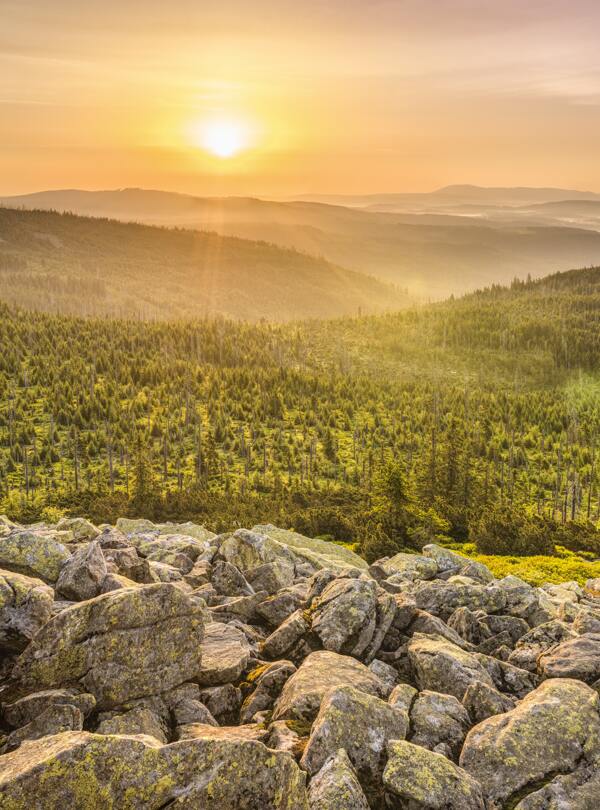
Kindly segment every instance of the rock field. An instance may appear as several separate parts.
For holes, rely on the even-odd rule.
[[[83,518],[62,519],[57,525],[20,526],[0,516],[0,810],[134,810],[270,810],[598,810],[600,800],[600,581],[533,587],[512,576],[497,581],[486,567],[436,545],[426,546],[420,555],[402,553],[371,565],[344,547],[267,525],[216,536],[200,526],[120,519],[115,526],[95,526]]]

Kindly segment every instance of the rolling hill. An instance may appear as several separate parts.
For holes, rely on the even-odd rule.
[[[303,201],[282,202],[245,198],[207,198],[138,189],[90,192],[73,190],[55,191],[4,199],[5,205],[43,208],[152,224],[208,230],[245,239],[261,240],[314,255],[333,263],[390,282],[427,301],[466,292],[494,283],[508,283],[515,277],[538,276],[579,266],[591,266],[600,263],[600,233],[591,225],[589,216],[566,219],[560,207],[554,212],[544,203],[562,198],[593,204],[599,195],[556,189],[482,189],[461,186],[426,195],[395,195],[380,211],[372,198],[360,198],[371,210],[347,206],[358,203],[358,198],[326,198],[335,201],[348,201],[348,205]],[[391,195],[375,195],[380,200]]]
[[[397,309],[407,304],[407,297],[388,284],[304,254],[270,244],[196,231],[174,230],[46,211],[0,209],[0,295],[3,300],[32,308],[65,313],[166,319],[218,315],[254,321],[264,319],[283,321],[300,318],[318,318]]]

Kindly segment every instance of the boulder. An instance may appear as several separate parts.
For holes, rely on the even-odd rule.
[[[146,559],[150,566],[150,570],[156,570],[151,563],[155,563],[175,569],[180,573],[181,577],[191,571],[194,565],[193,559],[186,554],[182,552],[168,548],[159,547],[158,549],[150,554],[146,555]]]
[[[590,634],[567,640],[546,652],[541,654],[538,660],[538,670],[545,678],[574,678],[590,684],[600,678],[600,634]]]
[[[492,679],[476,655],[468,652],[440,637],[417,634],[408,642],[408,655],[419,689],[445,693],[455,696],[458,700],[462,700],[469,685],[474,682],[481,681],[490,686],[494,685]]]
[[[95,696],[101,709],[119,705],[131,699],[167,690],[198,675],[201,669],[201,643],[203,638],[205,609],[203,603],[185,595],[173,585],[162,583],[115,591],[72,606],[55,616],[42,628],[17,661],[12,675],[25,686],[42,687],[58,687],[79,682]]]
[[[439,572],[449,574],[459,573],[470,561],[469,559],[459,554],[448,549],[435,544],[428,544],[423,547],[422,552],[423,556],[436,562]]]
[[[56,585],[56,593],[65,598],[74,601],[81,601],[94,598],[101,593],[103,582],[107,574],[107,565],[101,547],[96,540],[77,550],[62,567]]]
[[[586,594],[593,597],[600,597],[600,578],[593,578],[586,581],[584,588]]]
[[[508,615],[525,620],[532,627],[542,624],[553,618],[551,607],[541,595],[540,591],[514,575],[508,575],[495,583],[503,590],[506,598],[506,607],[502,612]]]
[[[372,695],[379,696],[383,694],[384,688],[380,681],[365,665],[350,657],[327,651],[317,651],[309,655],[298,669],[287,681],[277,702],[273,714],[273,720],[283,719],[311,721],[317,716],[324,694],[334,688],[348,686]]]
[[[113,713],[101,719],[96,729],[96,733],[107,735],[132,735],[143,734],[153,737],[162,743],[166,743],[168,730],[160,715],[148,706],[139,705],[123,713]]]
[[[94,540],[100,535],[100,531],[96,526],[86,519],[81,517],[62,517],[56,525],[56,529],[60,531],[71,531],[74,542],[79,542],[83,541],[88,542]]]
[[[418,633],[428,635],[437,635],[464,649],[473,650],[473,646],[460,635],[448,624],[438,617],[421,610],[416,609],[412,620],[409,625],[405,630],[406,635],[411,636]]]
[[[557,776],[526,795],[514,806],[514,810],[594,810],[598,805],[598,797],[600,793],[600,770],[596,764],[591,765],[587,764],[579,768],[571,774]]]
[[[341,687],[330,691],[324,696],[300,765],[311,774],[316,774],[340,748],[344,748],[357,773],[360,782],[369,797],[380,793],[381,777],[384,768],[388,741],[405,738],[408,728],[408,716],[404,711],[394,708],[379,698],[351,687]]]
[[[304,561],[316,570],[329,568],[340,573],[352,568],[365,571],[368,569],[368,565],[364,559],[346,547],[333,542],[307,537],[296,532],[279,528],[270,524],[254,526],[252,530],[270,538],[286,548],[293,553],[298,567],[298,561]]]
[[[25,529],[16,529],[6,536],[0,538],[0,568],[40,579],[49,583],[55,583],[63,565],[72,555],[61,540],[61,534],[56,532]]]
[[[23,742],[35,740],[51,735],[55,735],[65,731],[80,731],[83,727],[83,714],[78,708],[71,704],[51,704],[27,724],[20,727],[8,735],[0,749],[0,755],[18,748]]]
[[[475,681],[469,685],[464,695],[462,703],[468,713],[473,724],[479,723],[492,716],[510,711],[515,707],[515,699],[503,694],[493,687],[480,681]]]
[[[394,688],[388,697],[388,701],[394,708],[401,709],[409,714],[412,706],[419,693],[418,690],[409,684],[401,683],[394,687]]]
[[[482,610],[486,613],[502,613],[506,606],[506,592],[496,584],[483,585],[479,584],[464,584],[460,582],[447,582],[439,580],[433,580],[428,582],[419,582],[413,593],[417,607],[435,615],[445,620],[459,607],[468,607],[471,611]]]
[[[78,709],[86,718],[96,706],[96,701],[93,695],[89,693],[81,693],[76,690],[57,689],[33,693],[4,705],[3,710],[4,719],[8,725],[17,728],[25,725],[31,722],[45,710],[50,707],[66,705],[71,705]]]
[[[388,759],[383,774],[383,782],[386,792],[387,806],[396,810],[468,810],[486,810],[481,787],[473,777],[443,756],[406,741],[391,741],[388,745]]]
[[[203,738],[182,741],[163,746],[148,736],[107,736],[78,732],[66,732],[33,742],[3,757],[0,775],[0,806],[14,810],[31,810],[33,796],[38,807],[48,810],[116,808],[120,810],[158,810],[172,804],[180,810],[194,810],[199,807],[214,810],[307,810],[305,777],[289,754],[267,749],[261,742]]]
[[[600,634],[600,611],[593,611],[587,608],[580,608],[574,617],[572,627],[573,631],[579,635],[592,634]]]
[[[225,561],[219,561],[214,564],[211,576],[211,583],[219,594],[227,596],[240,596],[253,594],[254,590],[237,567],[232,564]]]
[[[519,639],[514,650],[509,657],[509,662],[518,667],[534,672],[537,668],[537,661],[540,655],[565,640],[575,637],[575,633],[569,625],[561,621],[553,620],[539,625],[530,630]]]
[[[310,628],[310,621],[305,611],[297,610],[292,614],[276,629],[265,639],[261,646],[262,655],[266,658],[272,660],[281,658],[287,655],[291,655],[297,646],[308,632]]]
[[[329,757],[320,770],[312,779],[309,786],[309,804],[311,810],[369,810],[369,805],[351,762],[344,748],[340,749]]]
[[[410,741],[431,750],[436,749],[440,744],[444,744],[452,753],[453,757],[458,757],[465,737],[471,725],[469,715],[467,711],[457,698],[451,695],[428,691],[423,691],[418,694],[410,709]]]
[[[199,723],[189,725],[180,727],[178,739],[185,739],[189,740],[198,739],[208,740],[206,739],[237,741],[251,740],[263,742],[268,738],[269,733],[263,724],[252,724],[228,726],[219,726],[215,724],[210,724],[206,725]]]
[[[152,559],[169,563],[169,556],[176,560],[182,554],[182,562],[186,568],[188,564],[185,558],[194,562],[205,552],[208,546],[206,542],[184,535],[175,534],[156,537],[155,535],[142,536],[137,543],[137,548],[140,555]]]
[[[51,618],[54,595],[53,589],[39,579],[12,572],[0,570],[0,651],[14,653],[22,651],[40,628]]]
[[[211,715],[221,724],[236,723],[238,720],[239,711],[242,701],[242,697],[241,690],[230,683],[221,685],[208,687],[203,688],[200,692],[200,699],[208,709]]]
[[[227,598],[222,604],[218,604],[211,608],[213,620],[226,623],[235,620],[239,620],[243,622],[249,622],[255,620],[257,607],[262,603],[266,596],[266,592],[258,592],[249,596],[233,597]]]
[[[217,622],[213,622],[206,625],[204,636],[200,645],[201,661],[201,667],[194,679],[202,686],[213,686],[238,681],[246,668],[251,654],[250,647],[246,637],[242,631],[233,626]]]
[[[496,658],[478,654],[478,659],[490,675],[496,688],[502,692],[511,694],[521,698],[533,690],[539,684],[539,677],[535,674],[520,668]]]
[[[253,589],[259,591],[264,591],[270,595],[276,594],[281,589],[293,585],[294,581],[294,565],[288,561],[283,559],[278,559],[271,562],[265,563],[249,570],[247,573],[247,578]]]
[[[302,594],[296,590],[290,589],[284,589],[277,594],[263,600],[256,608],[256,612],[260,618],[267,622],[271,627],[277,628],[293,613],[301,607],[304,603],[304,598]]]
[[[312,629],[320,639],[325,649],[358,657],[364,653],[372,638],[376,627],[377,593],[376,584],[371,580],[339,578],[330,583],[324,590],[313,606]]]
[[[244,529],[239,529],[223,541],[219,548],[219,554],[228,562],[234,565],[241,571],[245,573],[262,565],[280,559],[288,561],[291,565],[295,564],[293,554],[284,546],[266,535]]]
[[[473,728],[467,736],[460,758],[460,765],[479,781],[492,810],[503,808],[524,790],[537,785],[557,773],[569,773],[587,761],[595,761],[600,755],[600,700],[598,693],[579,681],[564,679],[554,679],[545,682],[521,701],[514,709],[504,714],[491,717]]]
[[[400,574],[404,579],[411,580],[428,580],[434,578],[438,572],[438,565],[434,559],[420,555],[401,552],[388,559],[384,560],[377,563],[386,575],[389,576]]]

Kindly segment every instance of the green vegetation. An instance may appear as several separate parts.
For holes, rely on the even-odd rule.
[[[535,586],[539,586],[545,583],[559,583],[574,580],[583,586],[588,579],[600,577],[600,561],[591,561],[558,545],[552,555],[543,555],[520,557],[515,556],[487,555],[478,554],[475,545],[471,543],[464,544],[449,544],[452,549],[488,566],[496,578],[501,578],[508,575],[514,575]]]
[[[359,545],[368,560],[436,539],[478,542],[479,551],[537,555],[559,546],[600,556],[597,438],[600,432],[600,269],[590,269],[484,291],[457,301],[391,315],[283,325],[249,325],[220,320],[177,322],[104,321],[26,312],[4,305],[0,314],[0,510],[23,520],[66,511],[109,521],[122,514],[203,521],[216,530],[269,521],[307,534]],[[538,555],[521,564],[535,567]]]

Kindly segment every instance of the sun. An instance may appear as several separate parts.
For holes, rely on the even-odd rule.
[[[249,147],[251,138],[249,125],[241,120],[219,118],[198,122],[194,125],[192,135],[195,145],[221,159],[230,159]]]

